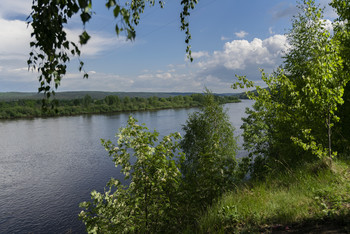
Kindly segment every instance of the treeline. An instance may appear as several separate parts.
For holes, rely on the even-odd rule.
[[[147,98],[137,97],[121,97],[113,95],[109,95],[102,99],[94,99],[89,95],[85,95],[85,98],[66,100],[51,100],[54,108],[46,110],[42,108],[42,100],[24,100],[0,102],[0,119],[24,118],[33,117],[65,116],[73,115],[99,113],[106,113],[130,111],[138,111],[163,109],[180,108],[197,107],[202,105],[204,101],[204,96],[201,94],[192,94],[187,96],[157,97],[155,96]],[[236,96],[215,96],[216,101],[221,104],[228,103],[241,102]]]

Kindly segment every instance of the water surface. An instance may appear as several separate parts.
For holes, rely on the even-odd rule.
[[[119,128],[125,126],[130,113],[122,113],[106,115],[90,115],[67,117],[26,119],[14,120],[0,120],[0,233],[84,233],[84,226],[78,218],[78,213],[80,212],[79,203],[90,199],[90,192],[95,189],[102,192],[107,181],[112,177],[119,178],[119,169],[115,168],[114,164],[100,143],[100,138],[115,140],[115,134]],[[132,114],[141,123],[145,123],[150,130],[156,129],[162,136],[178,131],[182,133],[181,129],[189,114],[198,109],[193,108],[189,109],[183,109],[137,112]],[[241,118],[246,107],[251,106],[252,102],[244,99],[241,103],[226,104],[231,122],[236,128],[236,134],[240,134]],[[240,151],[239,156],[245,153]]]

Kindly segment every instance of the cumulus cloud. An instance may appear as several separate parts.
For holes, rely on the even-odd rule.
[[[247,66],[254,65],[266,65],[271,66],[275,65],[281,56],[283,51],[286,47],[286,37],[283,35],[275,35],[263,40],[255,38],[251,41],[243,40],[234,40],[230,42],[225,43],[224,47],[222,51],[216,51],[206,60],[202,61],[198,63],[199,67],[207,69],[219,66],[223,66],[228,69],[233,70],[243,70],[247,68]]]
[[[265,72],[270,73],[282,63],[282,53],[288,49],[287,41],[285,35],[274,35],[264,39],[255,38],[251,41],[245,40],[234,40],[225,43],[222,49],[211,53],[210,52],[208,57],[203,57],[196,60],[192,66],[196,68],[192,73],[191,76],[196,82],[202,84],[195,87],[200,90],[205,86],[211,89],[215,92],[232,92],[231,85],[235,79],[235,74],[240,75],[246,75],[248,79],[249,79],[259,82],[261,75],[259,71],[260,68],[265,70]]]
[[[239,32],[237,32],[235,33],[236,37],[241,38],[243,38],[248,35],[248,33],[242,30]]]
[[[16,20],[8,20],[0,18],[0,29],[1,33],[0,54],[0,60],[19,59],[25,59],[29,50],[29,43],[31,39],[30,36],[30,30],[24,21]]]
[[[235,80],[234,74],[245,75],[250,79],[260,80],[259,68],[263,68],[268,72],[280,65],[282,52],[288,48],[285,36],[281,35],[274,35],[265,39],[256,38],[250,41],[246,40],[234,40],[225,43],[221,50],[210,52],[204,51],[194,52],[197,57],[193,63],[189,63],[174,65],[169,65],[168,69],[156,70],[147,69],[142,71],[137,75],[119,75],[97,71],[90,71],[88,80],[82,78],[82,73],[69,73],[63,80],[59,91],[78,90],[93,90],[116,91],[138,91],[169,92],[173,91],[182,92],[202,92],[205,86],[215,92],[234,92],[230,87]],[[18,69],[12,69],[12,73],[17,75],[21,72],[25,72],[24,66]],[[36,80],[33,86],[38,85]],[[10,75],[10,70],[6,72]]]
[[[230,85],[234,82],[235,74],[246,75],[250,79],[260,82],[260,78],[259,67],[269,73],[282,63],[281,57],[288,48],[286,37],[283,35],[274,35],[265,39],[256,38],[251,41],[243,40],[235,40],[225,43],[222,49],[211,53],[207,52],[199,53],[193,64],[187,64],[187,68],[171,65],[169,71],[154,71],[148,70],[141,74],[135,78],[130,78],[135,81],[132,86],[132,90],[174,91],[183,91],[181,92],[192,91],[201,92],[205,86],[215,92],[233,92]]]
[[[30,6],[24,2],[32,2],[27,0],[23,1],[15,1],[0,1],[0,29],[1,33],[0,54],[0,63],[2,68],[0,70],[0,91],[11,91],[15,90],[22,91],[36,91],[38,85],[37,78],[38,74],[36,73],[28,72],[27,64],[26,62],[29,56],[30,48],[29,44],[33,39],[30,35],[33,29],[23,20],[18,19],[27,17],[17,17],[20,15],[26,15],[26,9],[30,10]],[[86,58],[97,56],[104,51],[112,51],[130,43],[125,40],[125,37],[120,37],[118,38],[114,35],[91,31],[91,38],[87,45],[83,46],[82,51],[82,55]],[[68,39],[77,42],[82,29],[66,29]]]

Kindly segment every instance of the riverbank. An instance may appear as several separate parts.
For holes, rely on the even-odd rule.
[[[227,193],[202,216],[199,222],[199,233],[234,233],[238,232],[281,233],[293,232],[304,233],[350,233],[350,167],[349,160],[336,160],[330,169],[319,163],[305,165],[297,169],[289,170],[289,169],[282,173],[273,173],[263,180],[259,181],[252,181],[239,185],[235,191]]]
[[[94,99],[88,95],[80,99],[58,100],[53,100],[51,104],[53,108],[43,109],[41,100],[27,100],[23,99],[15,101],[7,101],[0,102],[0,119],[14,119],[23,118],[46,117],[68,116],[72,116],[86,114],[99,114],[118,113],[134,111],[143,111],[169,109],[186,108],[198,107],[202,105],[203,99],[203,94],[192,94],[185,96],[182,95],[169,97],[157,97],[155,96],[147,98],[135,97],[126,97],[122,98],[113,95],[107,96],[103,99]],[[241,101],[235,96],[215,96],[216,100],[222,104],[231,103],[236,103]]]

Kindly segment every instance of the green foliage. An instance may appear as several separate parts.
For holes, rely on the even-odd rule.
[[[336,113],[338,106],[343,103],[344,88],[349,79],[342,73],[343,61],[340,56],[339,42],[330,36],[322,19],[322,10],[315,6],[314,0],[309,0],[300,5],[300,13],[293,21],[293,27],[288,36],[290,48],[284,57],[284,65],[271,75],[267,77],[262,71],[262,80],[268,85],[267,90],[256,86],[256,93],[249,92],[248,96],[256,101],[252,109],[247,110],[248,117],[244,119],[244,147],[251,152],[250,158],[252,162],[255,154],[255,164],[250,169],[253,175],[257,174],[263,174],[269,169],[266,165],[273,168],[277,165],[285,167],[286,162],[290,167],[298,162],[318,158],[325,159],[326,155],[330,159],[336,155],[332,150],[332,127],[339,119]],[[253,83],[248,81],[245,77],[238,77],[242,83],[233,85],[234,88],[243,86],[254,87]]]
[[[89,107],[89,106],[93,101],[90,95],[86,95],[83,99],[83,103],[84,107]]]
[[[236,164],[235,156],[237,148],[236,139],[234,136],[234,128],[230,122],[227,114],[219,104],[214,100],[214,96],[208,91],[204,97],[205,101],[201,110],[190,115],[183,129],[185,132],[184,138],[181,142],[181,147],[186,156],[186,159],[181,167],[184,177],[184,183],[185,189],[188,194],[189,209],[202,209],[211,204],[213,200],[219,197],[225,191],[232,188],[235,181],[234,171]]]
[[[93,17],[92,0],[33,0],[31,13],[27,20],[34,30],[31,35],[34,39],[30,43],[32,50],[29,55],[28,64],[29,68],[39,71],[39,78],[40,85],[38,91],[43,92],[47,98],[54,94],[66,72],[67,64],[73,56],[80,56],[81,52],[79,46],[72,41],[68,40],[64,28],[75,15],[79,14],[81,21],[84,26],[84,30],[79,37],[79,44],[83,45],[88,43],[90,36],[85,29],[85,25]],[[152,0],[124,1],[108,0],[105,6],[113,11],[113,16],[116,20],[115,30],[118,37],[121,32],[124,32],[128,40],[134,40],[136,36],[135,26],[139,24],[140,16],[144,11],[146,5],[154,6],[156,1]],[[187,45],[186,51],[189,58],[192,61],[190,41],[191,37],[188,18],[191,11],[199,1],[197,0],[182,0],[181,3],[183,9],[180,15],[181,30],[185,31],[186,37],[185,41]],[[83,70],[84,63],[80,61],[79,71]],[[159,0],[159,6],[163,7],[163,1]],[[84,71],[84,78],[88,78],[88,74]]]
[[[293,28],[288,38],[292,47],[291,51],[285,56],[285,64],[286,72],[293,81],[295,87],[293,91],[298,93],[297,97],[301,106],[298,106],[300,113],[308,115],[306,126],[301,128],[308,136],[308,144],[315,145],[313,138],[324,146],[318,149],[320,152],[323,147],[328,152],[328,156],[332,158],[331,130],[335,122],[340,121],[335,112],[336,112],[339,105],[343,104],[343,98],[344,88],[349,79],[343,76],[342,70],[343,68],[343,62],[340,53],[340,48],[338,40],[331,39],[330,34],[326,29],[325,23],[322,19],[322,10],[316,7],[314,1],[304,1],[304,5],[302,9],[305,15],[299,15],[297,19],[293,22]],[[327,128],[327,140],[323,140],[323,136],[322,129]],[[317,120],[322,121],[317,126],[313,126]],[[299,144],[300,139],[295,141]],[[324,127],[321,127],[323,121]],[[322,153],[317,155],[321,157]],[[313,133],[308,129],[312,129]]]
[[[334,29],[335,39],[339,41],[340,43],[341,56],[344,61],[343,75],[349,77],[350,75],[350,12],[350,0],[333,0],[331,4],[330,4],[338,14],[338,18],[334,25]],[[350,115],[350,84],[348,83],[345,87],[343,99],[344,103],[339,109],[337,113],[340,118],[339,123],[335,123],[334,135],[337,140],[335,146],[339,152],[350,152],[350,131],[347,130],[350,128],[350,118],[347,117]]]
[[[125,180],[129,180],[130,184],[127,186],[122,185],[118,180],[112,179],[107,184],[108,188],[104,193],[100,193],[94,190],[91,194],[92,202],[84,202],[80,204],[84,209],[79,216],[84,222],[89,233],[154,233],[175,232],[178,201],[178,189],[181,179],[181,174],[179,168],[179,164],[183,156],[179,152],[180,158],[176,159],[178,152],[179,146],[177,142],[180,138],[180,134],[178,133],[168,135],[158,142],[158,132],[149,132],[145,126],[140,126],[134,118],[129,117],[128,124],[125,128],[121,128],[117,136],[118,140],[117,146],[110,141],[102,140],[102,143],[113,159],[116,167],[120,166]]]

